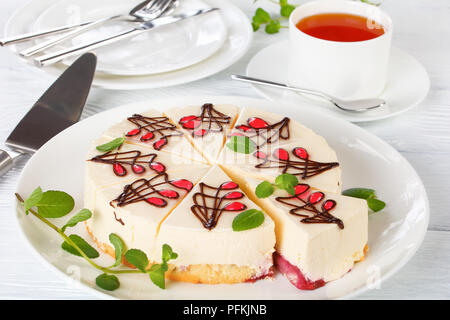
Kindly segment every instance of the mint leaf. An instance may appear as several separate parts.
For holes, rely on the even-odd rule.
[[[81,249],[81,251],[85,253],[87,257],[91,258],[91,259],[99,257],[99,254],[96,249],[95,249],[81,237],[75,234],[73,234],[68,237]],[[71,245],[66,241],[64,241],[61,247],[66,251],[77,256],[81,256],[81,255],[76,248]]]
[[[109,240],[114,247],[115,249],[115,262],[113,266],[111,267],[115,267],[117,266],[121,263],[123,254],[125,250],[125,245],[122,239],[117,235],[113,233],[112,232],[109,236]]]
[[[368,199],[375,198],[375,190],[366,188],[353,188],[345,190],[342,193],[342,195],[347,196],[363,199]]]
[[[25,213],[28,214],[29,209],[37,205],[42,198],[43,197],[43,193],[41,187],[37,187],[24,202],[23,205],[24,205]]]
[[[38,212],[42,217],[47,218],[58,218],[66,215],[71,212],[74,206],[74,199],[68,194],[64,192],[60,191],[47,191],[42,194],[42,198],[40,200],[36,205]]]
[[[368,206],[372,211],[377,212],[385,208],[386,205],[385,202],[382,201],[377,199],[371,198],[373,199],[367,199],[367,202]]]
[[[101,288],[108,291],[113,291],[119,288],[120,287],[120,283],[118,278],[114,275],[109,275],[105,273],[103,273],[96,278],[96,285]]]
[[[280,22],[277,20],[271,20],[269,24],[266,25],[265,29],[266,33],[271,34],[278,33],[281,26]]]
[[[295,195],[295,189],[294,187],[299,184],[297,177],[293,175],[289,174],[281,174],[276,178],[275,183],[278,188],[285,190],[291,195]]]
[[[242,231],[251,229],[255,228],[259,226],[263,223],[265,218],[263,213],[261,211],[254,209],[250,209],[241,213],[234,218],[232,223],[232,227],[233,231]]]
[[[264,181],[259,184],[258,185],[255,190],[255,193],[258,198],[266,198],[273,194],[273,193],[275,189],[273,185],[269,182],[268,181]]]
[[[155,264],[154,266],[153,264],[149,271],[149,276],[152,282],[160,288],[165,290],[165,271],[162,265],[160,264]]]
[[[178,254],[174,252],[173,252],[172,248],[168,245],[167,244],[163,244],[162,249],[162,258],[163,262],[166,262],[170,260],[175,259],[178,257]]]
[[[79,223],[80,222],[90,219],[92,216],[92,214],[90,210],[86,209],[82,209],[67,222],[62,228],[62,232],[65,232],[66,228],[69,227],[73,227]]]
[[[226,146],[233,151],[238,153],[249,154],[255,151],[256,147],[254,143],[248,137],[244,136],[232,136]]]
[[[96,147],[97,150],[102,152],[106,152],[110,151],[119,147],[124,143],[126,139],[125,137],[120,137],[122,138],[117,138],[107,143],[100,145]]]
[[[289,17],[292,12],[295,8],[295,6],[291,5],[286,3],[286,4],[281,5],[281,7],[280,12],[281,16],[285,17]]]
[[[142,251],[138,249],[130,249],[125,253],[125,257],[128,262],[136,267],[143,272],[145,272],[149,262],[146,254]]]
[[[263,24],[270,22],[271,20],[270,14],[268,12],[261,8],[258,8],[255,12],[255,14],[252,19],[252,21],[256,23]]]

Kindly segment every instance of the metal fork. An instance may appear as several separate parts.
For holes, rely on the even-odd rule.
[[[24,57],[28,57],[54,46],[55,45],[91,29],[106,22],[121,19],[132,19],[132,21],[140,22],[144,22],[152,20],[162,15],[168,10],[174,8],[174,4],[179,0],[148,0],[139,4],[131,10],[128,14],[118,15],[100,19],[68,33],[36,45],[20,52],[20,55]]]

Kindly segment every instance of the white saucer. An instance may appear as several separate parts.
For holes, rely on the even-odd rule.
[[[426,96],[430,87],[430,81],[427,73],[425,69],[415,58],[403,51],[397,48],[392,48],[389,67],[388,83],[384,92],[380,97],[384,99],[388,102],[387,106],[359,113],[353,112],[346,112],[339,109],[327,102],[299,94],[291,91],[260,85],[252,85],[261,95],[271,100],[278,100],[283,99],[298,104],[304,105],[310,108],[320,109],[328,113],[352,122],[362,122],[378,120],[394,116],[404,112],[419,104]],[[284,83],[287,83],[287,71],[288,73],[287,57],[289,46],[288,41],[284,41],[272,45],[262,50],[253,57],[247,67],[247,76]]]
[[[190,66],[206,59],[216,52],[224,44],[227,34],[227,29],[219,12],[212,12],[205,15],[160,28],[158,30],[146,32],[138,36],[94,50],[98,57],[97,71],[115,75],[147,75],[173,71]],[[38,17],[33,26],[33,31],[45,30],[66,24],[71,20],[86,21],[91,21],[127,12],[143,0],[124,1],[120,0],[77,0],[75,9],[73,0],[62,0],[51,6]],[[76,46],[94,41],[132,28],[136,25],[128,21],[120,21],[116,20],[105,24],[84,33],[64,43],[49,49],[45,53],[54,52],[72,46]],[[205,2],[198,0],[183,0],[173,14],[187,12],[209,7]],[[71,65],[76,58],[72,58],[62,61],[67,65]],[[36,44],[43,41],[36,39]]]
[[[253,31],[250,23],[246,15],[237,7],[228,1],[218,0],[201,0],[209,6],[221,8],[219,12],[227,29],[227,36],[225,42],[218,51],[208,58],[194,65],[174,71],[152,75],[130,76],[116,76],[101,72],[96,72],[93,85],[97,87],[116,90],[133,90],[166,87],[185,83],[201,79],[210,76],[223,70],[237,61],[247,52],[253,36]],[[5,28],[5,36],[11,36],[29,32],[31,31],[32,22],[48,8],[58,2],[58,0],[31,0],[13,14],[8,21]],[[40,69],[44,72],[49,74],[53,77],[59,76],[67,67],[63,62]],[[10,46],[12,50],[17,52],[29,47],[32,43],[28,42]],[[75,5],[77,0],[73,0]]]
[[[422,181],[407,160],[388,144],[367,131],[351,123],[309,108],[282,101],[271,101],[233,96],[181,96],[176,98],[145,101],[108,110],[90,117],[68,128],[50,140],[33,155],[22,172],[17,187],[17,192],[26,197],[39,185],[45,190],[53,189],[66,191],[74,197],[76,205],[73,212],[78,212],[83,207],[83,188],[85,156],[92,140],[113,124],[123,119],[125,115],[142,112],[154,107],[164,110],[169,108],[190,105],[199,105],[207,101],[216,104],[230,104],[277,112],[302,123],[326,138],[331,147],[336,151],[343,170],[343,188],[360,187],[375,188],[378,196],[388,204],[382,212],[369,215],[369,252],[365,260],[356,264],[344,277],[313,291],[302,291],[292,286],[286,278],[277,272],[274,281],[267,280],[231,285],[210,285],[174,282],[168,282],[166,290],[161,290],[150,282],[144,275],[120,275],[121,286],[117,291],[106,292],[95,287],[95,278],[100,273],[82,259],[64,252],[61,248],[61,240],[58,235],[33,216],[24,214],[22,209],[17,209],[17,219],[26,241],[40,260],[47,264],[54,274],[69,279],[74,268],[79,270],[77,279],[92,293],[106,297],[129,299],[319,299],[348,298],[378,286],[381,282],[395,273],[409,261],[422,242],[427,229],[429,217],[429,203]],[[83,223],[69,230],[90,241]],[[111,265],[114,259],[102,253],[95,261],[102,265]],[[59,226],[69,218],[65,217],[56,221]]]

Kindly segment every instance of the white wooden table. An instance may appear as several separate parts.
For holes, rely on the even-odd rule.
[[[424,243],[410,262],[399,272],[381,285],[381,289],[372,289],[358,298],[365,299],[437,299],[450,298],[450,78],[450,8],[448,0],[382,0],[384,9],[392,16],[395,25],[393,44],[413,55],[424,64],[431,78],[431,90],[426,100],[414,109],[402,115],[390,119],[360,125],[382,138],[403,154],[411,163],[425,183],[431,203],[431,216],[429,228]],[[52,273],[34,257],[18,235],[19,231],[14,221],[13,195],[18,177],[25,162],[23,161],[0,180],[0,299],[91,299],[95,297],[79,288],[75,288]],[[132,91],[111,91],[93,88],[82,117],[86,118],[101,111],[127,103],[156,98],[170,97],[176,95],[227,95],[231,94],[258,97],[248,85],[229,80],[229,73],[245,73],[245,67],[253,55],[261,49],[286,37],[286,29],[279,34],[270,36],[262,32],[256,33],[253,44],[247,54],[238,62],[223,72],[202,80],[169,88]],[[6,49],[0,47],[0,141],[4,141],[11,130],[51,83],[52,79],[31,67],[22,63]],[[28,0],[1,0],[0,5],[0,27],[1,33],[9,16]],[[253,4],[253,0],[234,0],[250,17],[258,5],[274,9],[263,0]]]

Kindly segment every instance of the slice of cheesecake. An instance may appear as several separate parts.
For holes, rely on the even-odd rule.
[[[226,138],[235,122],[240,108],[233,105],[214,105],[210,103],[206,103],[201,106],[191,106],[180,108],[173,108],[163,113],[168,117],[184,132],[186,136],[193,144],[211,164],[215,163],[223,147]]]
[[[365,200],[315,190],[306,184],[300,184],[294,188],[297,193],[293,196],[282,190],[278,190],[268,198],[258,199],[253,191],[262,180],[248,179],[245,189],[251,196],[264,210],[270,214],[276,225],[276,246],[275,263],[279,271],[284,274],[297,288],[308,290],[322,286],[327,282],[338,279],[351,270],[355,262],[362,260],[367,249],[368,233],[368,208]]]
[[[219,167],[215,166],[208,173],[168,217],[162,224],[157,239],[157,249],[166,243],[170,245],[174,251],[178,253],[178,258],[173,262],[168,277],[174,280],[191,282],[215,284],[220,283],[235,283],[260,279],[272,275],[272,256],[275,244],[274,223],[271,218],[264,213],[264,222],[258,227],[243,231],[233,231],[232,224],[235,217],[239,214],[250,209],[261,210],[256,204],[249,200],[236,183],[232,181]]]
[[[155,110],[151,110],[144,113],[131,115],[122,121],[116,124],[103,133],[104,136],[112,139],[125,136],[127,142],[157,151],[172,153],[182,157],[199,161],[205,161],[201,155],[189,142],[184,136],[183,132],[176,127],[169,119],[160,112]]]
[[[278,175],[285,173],[293,174],[302,182],[325,191],[336,193],[341,192],[341,171],[335,151],[330,147],[324,138],[293,120],[275,114],[247,108],[241,114],[220,157],[220,163],[230,176],[238,181],[246,177],[263,179],[273,182]],[[227,146],[234,141],[235,136],[247,137],[251,146],[247,153],[237,152]]]
[[[101,249],[110,254],[115,253],[109,243],[109,234],[114,233],[120,236],[128,248],[138,248],[146,252],[152,262],[155,249],[155,241],[160,224],[179,202],[191,191],[193,187],[210,168],[206,166],[191,164],[189,171],[164,172],[156,174],[150,171],[139,178],[125,179],[115,184],[98,188],[90,187],[85,190],[85,194],[90,193],[90,202],[84,205],[93,212],[92,218],[87,221],[88,230]],[[160,256],[160,247],[158,252]]]

